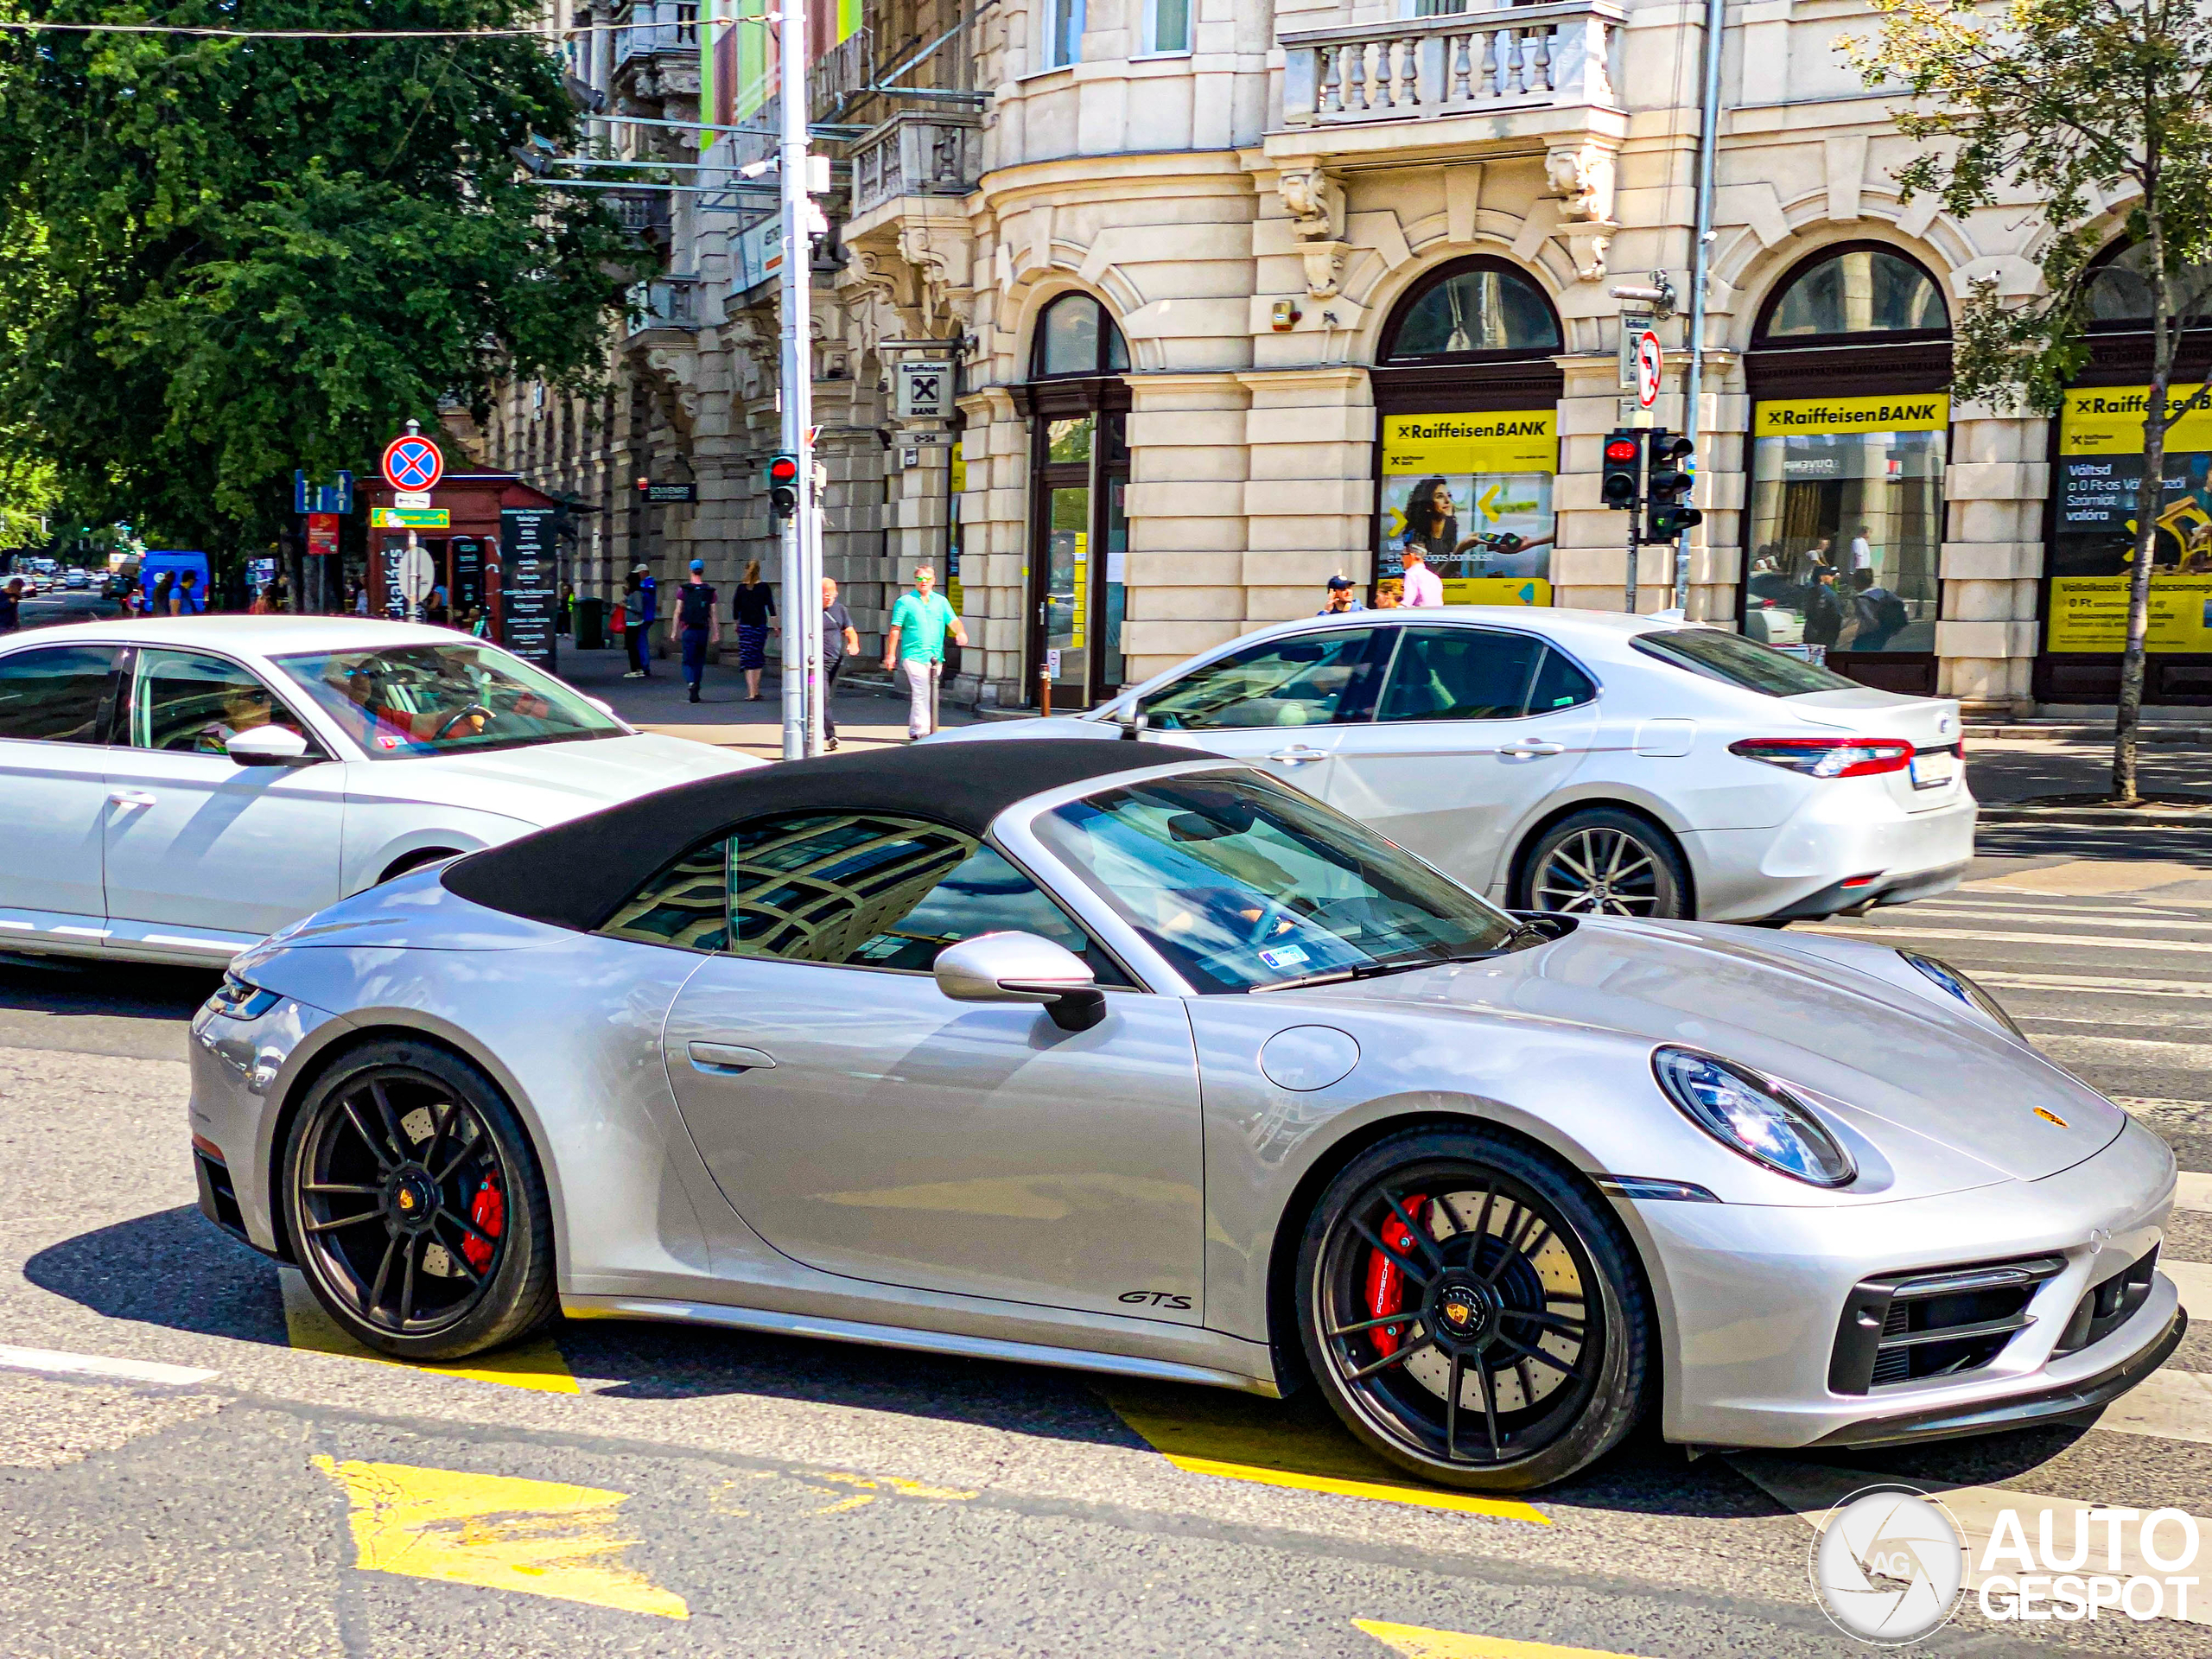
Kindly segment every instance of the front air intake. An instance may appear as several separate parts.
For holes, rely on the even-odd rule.
[[[1859,1282],[1846,1299],[1831,1358],[1828,1387],[1838,1395],[1865,1395],[1875,1389],[1978,1370],[1993,1362],[2015,1334],[2034,1322],[2025,1310],[2037,1286],[2063,1271],[2065,1263],[2058,1257],[2036,1257],[1873,1277]]]

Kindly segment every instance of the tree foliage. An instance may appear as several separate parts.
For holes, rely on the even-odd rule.
[[[534,133],[569,148],[577,124],[557,60],[542,39],[297,41],[41,33],[0,35],[0,276],[7,279],[11,361],[0,365],[0,428],[35,432],[48,448],[68,500],[89,514],[132,518],[216,548],[264,541],[289,512],[290,472],[359,468],[408,417],[432,429],[442,398],[480,401],[495,375],[538,376],[570,386],[591,380],[635,257],[613,217],[591,199],[530,188],[509,151]],[[190,0],[158,11],[84,0],[0,0],[16,16],[275,29],[485,29],[530,21],[518,0]]]
[[[1841,41],[1871,86],[1903,87],[1916,105],[1893,112],[1900,130],[1929,146],[1896,175],[1906,196],[1931,192],[1956,214],[2004,203],[2042,219],[2036,252],[2044,291],[2024,298],[2002,295],[1994,281],[1977,283],[1955,327],[1955,392],[1967,397],[2018,397],[2041,413],[2053,413],[2088,357],[2087,327],[2101,270],[2096,258],[2119,233],[2136,246],[2133,264],[2150,290],[2152,359],[2115,752],[2115,797],[2138,799],[2135,738],[2142,693],[2152,558],[2161,500],[2165,431],[2183,410],[2168,401],[2183,323],[2206,313],[2196,273],[2212,261],[2212,10],[2201,0],[2013,0],[2001,10],[1960,0],[1871,0],[1883,23],[1876,39]]]

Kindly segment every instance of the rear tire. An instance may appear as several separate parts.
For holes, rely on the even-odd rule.
[[[517,1340],[544,1322],[557,1310],[550,1203],[537,1160],[518,1118],[487,1077],[449,1051],[424,1042],[388,1039],[366,1044],[340,1058],[315,1083],[293,1123],[283,1157],[283,1201],[294,1255],[319,1302],[355,1338],[395,1357],[429,1361],[456,1358]]]
[[[1332,1408],[1357,1438],[1391,1463],[1429,1482],[1474,1491],[1523,1492],[1561,1481],[1616,1446],[1638,1421],[1651,1362],[1653,1319],[1649,1296],[1620,1224],[1564,1166],[1528,1147],[1473,1128],[1408,1130],[1378,1143],[1344,1168],[1319,1202],[1301,1242],[1296,1277],[1300,1333],[1307,1363]]]
[[[1688,870],[1670,836],[1640,815],[1617,808],[1592,808],[1573,813],[1541,833],[1523,863],[1516,908],[1652,919],[1688,919],[1694,910]]]

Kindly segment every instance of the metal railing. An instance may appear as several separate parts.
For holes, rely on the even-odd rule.
[[[981,154],[981,117],[969,112],[906,111],[893,116],[855,143],[852,153],[852,210],[855,217],[904,195],[963,195],[972,189],[978,175]]]
[[[1532,105],[1615,104],[1613,60],[1624,21],[1624,10],[1611,0],[1567,0],[1562,3],[1496,7],[1457,14],[1285,34],[1284,121],[1288,127],[1425,118]]]

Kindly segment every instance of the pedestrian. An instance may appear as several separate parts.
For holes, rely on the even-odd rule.
[[[1375,609],[1382,610],[1400,608],[1402,584],[1393,580],[1377,582]]]
[[[17,631],[21,626],[20,603],[24,595],[24,583],[20,576],[10,576],[0,589],[0,636]]]
[[[823,609],[822,643],[823,680],[822,707],[826,747],[834,752],[839,746],[834,718],[834,694],[836,679],[843,661],[849,656],[856,656],[860,648],[857,632],[848,608],[839,601],[839,585],[834,578],[823,577],[821,583]]]
[[[718,592],[705,581],[703,561],[696,558],[690,562],[688,579],[679,587],[677,617],[683,669],[690,702],[700,702],[704,665],[709,650],[719,645]]]
[[[149,606],[149,614],[155,616],[167,616],[174,613],[173,598],[174,574],[164,570],[155,579]]]
[[[934,728],[936,693],[944,658],[944,644],[947,632],[963,647],[969,643],[959,618],[942,595],[934,593],[935,568],[924,563],[913,573],[914,590],[900,596],[892,612],[883,664],[887,674],[903,668],[907,678],[910,699],[909,740],[925,736]]]
[[[188,569],[181,573],[171,600],[171,613],[178,615],[194,615],[205,613],[204,596],[198,593],[196,572]]]
[[[1860,524],[1848,544],[1853,572],[1872,569],[1873,560],[1867,524]]]
[[[1344,575],[1338,573],[1327,580],[1325,603],[1317,614],[1328,615],[1364,611],[1366,607],[1356,596],[1354,584]]]
[[[640,582],[645,568],[641,565],[633,568],[626,578],[620,613],[629,666],[624,676],[625,679],[650,677],[645,653],[646,634],[645,609],[646,599]]]
[[[572,636],[575,593],[573,582],[563,582],[557,614],[556,631],[562,637]]]
[[[640,577],[640,589],[644,597],[644,608],[642,638],[639,649],[640,662],[649,666],[652,645],[652,631],[658,619],[657,582],[647,565],[641,563],[633,567]]]
[[[425,602],[423,620],[428,624],[442,626],[448,626],[450,618],[448,597],[444,584],[434,582]]]
[[[1427,566],[1422,548],[1409,541],[1401,550],[1403,580],[1402,606],[1407,608],[1441,607],[1444,603],[1441,579]]]
[[[1832,585],[1837,572],[1824,563],[1815,569],[1813,583],[1804,606],[1803,643],[1827,647],[1837,644],[1844,618],[1843,608]]]
[[[762,581],[760,560],[750,560],[734,596],[734,619],[736,625],[740,666],[745,677],[747,700],[760,700],[760,682],[765,665],[768,626],[776,611],[772,589]]]
[[[264,615],[272,613],[273,608],[267,587],[257,585],[251,600],[247,607],[248,613],[253,615]]]
[[[484,607],[477,606],[469,608],[466,620],[467,631],[474,637],[480,639],[486,638],[488,634],[488,615]]]

